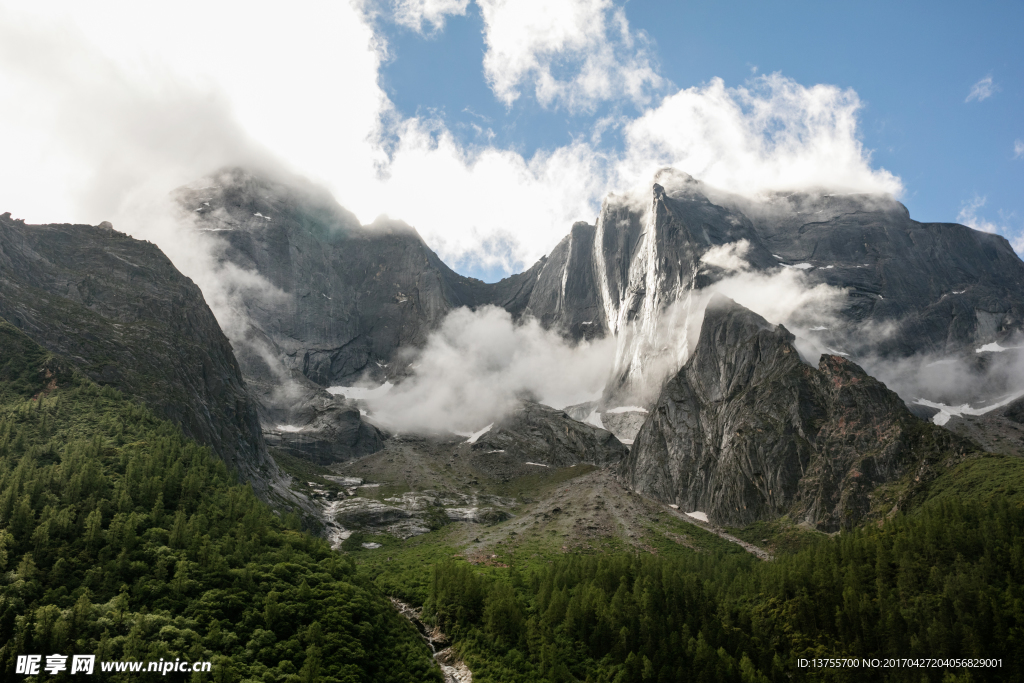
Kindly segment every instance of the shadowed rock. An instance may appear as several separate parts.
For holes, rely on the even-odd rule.
[[[570,467],[584,462],[602,467],[618,463],[627,453],[626,447],[610,432],[570,418],[565,412],[541,404],[525,401],[520,406],[477,440],[472,447],[475,452],[502,451],[510,458],[525,462],[532,462],[553,467]]]
[[[209,446],[265,499],[273,487],[287,499],[295,498],[281,486],[282,475],[267,454],[254,401],[250,397],[232,349],[197,286],[180,273],[157,247],[113,230],[108,223],[98,227],[82,225],[26,225],[4,213],[0,218],[0,315],[48,350],[65,357],[96,382],[113,387],[147,404],[156,414],[179,425],[187,436]]]
[[[870,493],[880,484],[897,479],[932,455],[973,451],[973,444],[913,417],[900,398],[853,363],[839,356],[823,355],[816,369],[802,362],[793,344],[794,337],[782,326],[776,326],[725,297],[717,295],[709,303],[696,349],[682,370],[668,382],[622,466],[622,474],[630,487],[688,511],[701,510],[715,523],[741,525],[786,514],[829,532],[853,525],[870,511]]]

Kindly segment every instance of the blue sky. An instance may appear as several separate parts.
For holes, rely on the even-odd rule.
[[[778,72],[806,86],[824,83],[855,90],[861,101],[859,133],[875,167],[883,167],[903,179],[903,201],[919,221],[956,221],[958,216],[995,225],[1017,243],[1024,224],[1024,153],[1019,148],[1024,135],[1024,3],[820,3],[684,3],[635,0],[623,6],[631,27],[647,34],[660,74],[673,84],[662,92],[699,85],[719,76],[730,86],[740,85],[756,74]],[[591,113],[541,106],[535,97],[523,96],[510,107],[497,99],[488,84],[480,61],[486,49],[479,7],[470,3],[464,16],[449,16],[442,30],[416,32],[385,16],[379,20],[390,41],[391,56],[382,68],[381,83],[396,107],[408,116],[430,114],[442,117],[466,145],[480,141],[475,125],[493,130],[493,144],[512,147],[525,154],[569,143],[574,137],[587,136],[599,118],[618,112],[635,117],[641,109],[629,102],[607,101]],[[967,100],[976,84],[991,78],[990,92]],[[621,144],[612,136],[605,144]]]
[[[167,193],[224,165],[275,166],[323,184],[367,225],[382,213],[409,222],[447,263],[464,273],[491,280],[527,267],[557,244],[575,220],[594,220],[606,193],[641,190],[660,166],[673,165],[720,188],[745,194],[820,186],[836,191],[896,193],[920,221],[958,221],[1003,234],[1024,251],[1024,3],[689,3],[648,0],[296,0],[287,7],[255,3],[242,12],[228,0],[179,0],[171,6],[121,0],[0,2],[0,150],[0,209],[34,222],[101,222],[155,242],[169,253],[181,252],[182,219],[169,215]]]

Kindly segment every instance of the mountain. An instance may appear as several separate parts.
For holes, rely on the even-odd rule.
[[[26,225],[7,214],[0,215],[0,315],[46,349],[69,360],[91,379],[143,402],[158,415],[180,426],[185,435],[209,446],[264,498],[277,494],[292,500],[295,496],[283,488],[283,475],[266,451],[257,412],[229,343],[198,287],[181,274],[157,247],[113,230],[109,223],[98,225]]]
[[[690,511],[702,511],[715,523],[740,526],[785,515],[827,532],[847,528],[863,520],[879,501],[872,499],[878,486],[894,481],[913,471],[918,480],[926,479],[940,461],[948,465],[977,450],[975,445],[912,415],[898,396],[849,360],[833,355],[823,355],[816,369],[801,360],[792,334],[719,294],[709,301],[695,351],[677,375],[670,379],[639,432],[621,471],[626,483],[636,491]]]
[[[911,219],[904,205],[881,195],[778,194],[759,202],[718,192],[683,173],[668,168],[658,174],[647,197],[609,195],[594,226],[579,223],[545,261],[543,279],[568,284],[531,310],[549,326],[559,327],[574,338],[615,334],[619,347],[608,401],[653,400],[660,388],[661,365],[678,368],[685,359],[689,339],[679,318],[699,312],[694,292],[727,278],[733,273],[700,260],[713,248],[745,242],[745,272],[766,275],[792,267],[804,273],[806,289],[823,284],[844,290],[833,320],[825,321],[810,335],[820,346],[863,357],[902,358],[918,353],[955,354],[1009,338],[1024,329],[1024,265],[1004,237],[949,223],[920,223]]]
[[[701,291],[737,273],[701,259],[713,249],[743,244],[743,274],[769,277],[793,268],[805,291],[823,284],[834,288],[839,298],[818,323],[808,310],[804,334],[822,350],[832,349],[862,359],[897,359],[919,354],[963,354],[1019,334],[1024,326],[1024,265],[1004,238],[957,224],[914,222],[903,205],[884,196],[798,193],[770,196],[758,201],[721,193],[678,171],[666,168],[657,175],[647,196],[609,195],[593,225],[579,221],[553,250],[526,271],[492,284],[456,275],[405,222],[381,218],[365,227],[326,192],[300,179],[259,175],[231,168],[178,192],[178,201],[195,219],[197,227],[221,238],[223,261],[266,279],[273,291],[255,291],[244,299],[252,327],[243,339],[233,339],[245,375],[269,405],[280,376],[297,373],[319,387],[399,378],[408,373],[410,358],[399,349],[420,347],[448,312],[458,307],[501,306],[517,319],[530,315],[573,341],[615,335],[619,349],[604,404],[647,404],[655,399],[667,374],[680,368],[694,341],[685,321],[700,315]],[[270,357],[282,368],[269,368]]]
[[[616,464],[626,455],[627,450],[611,432],[573,419],[566,412],[533,402],[522,401],[517,408],[481,435],[475,436],[472,451],[484,453],[506,453],[505,457],[527,462],[533,466],[556,467],[570,467],[583,463],[605,467]]]
[[[455,307],[494,304],[520,314],[527,305],[538,268],[491,285],[458,275],[445,265],[410,226],[384,217],[365,227],[326,192],[301,179],[259,175],[238,168],[225,170],[176,192],[177,203],[193,217],[196,227],[218,239],[220,261],[262,280],[262,286],[242,290],[240,296],[248,329],[232,338],[244,376],[257,395],[261,417],[271,446],[327,464],[380,450],[384,434],[361,418],[355,403],[332,396],[325,388],[398,378],[407,373],[409,360],[400,349],[422,347],[428,336]]]
[[[231,168],[176,192],[178,203],[193,215],[197,228],[214,234],[221,240],[221,258],[243,270],[259,274],[273,289],[242,296],[252,328],[240,359],[247,376],[262,382],[275,376],[261,351],[267,350],[287,368],[296,370],[319,386],[343,385],[361,379],[380,381],[404,372],[407,362],[397,354],[398,348],[421,346],[449,311],[460,306],[500,305],[514,312],[524,309],[533,275],[521,274],[492,285],[458,275],[443,263],[408,224],[383,217],[365,227],[326,192],[297,177],[282,179]]]

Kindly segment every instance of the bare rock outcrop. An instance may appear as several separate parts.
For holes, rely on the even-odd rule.
[[[709,302],[696,350],[680,372],[668,382],[622,466],[622,475],[631,488],[689,511],[702,510],[714,523],[740,525],[785,515],[829,532],[855,525],[871,510],[870,494],[878,485],[895,480],[936,454],[964,454],[975,449],[975,445],[912,415],[898,396],[850,361],[835,355],[823,355],[817,368],[804,363],[793,344],[793,335],[719,294]]]

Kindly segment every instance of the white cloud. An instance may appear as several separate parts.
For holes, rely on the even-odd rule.
[[[1014,158],[1017,159],[1024,158],[1024,140],[1018,139],[1014,141]]]
[[[615,6],[610,0],[478,0],[485,24],[486,53],[484,57],[485,73],[497,98],[510,107],[521,95],[524,87],[531,88],[543,107],[563,107],[571,111],[588,111],[602,101],[625,99],[641,105],[649,102],[652,91],[661,88],[666,82],[657,72],[645,33],[631,30],[623,8]]]
[[[887,170],[872,168],[870,154],[859,139],[857,114],[861,104],[856,92],[829,85],[803,86],[777,73],[754,78],[746,87],[729,88],[717,77],[704,86],[683,89],[626,126],[627,151],[618,171],[621,177],[639,183],[652,176],[657,167],[673,166],[720,189],[750,196],[765,191],[820,187],[838,191],[901,194],[902,182]]]
[[[396,22],[421,33],[425,31],[425,24],[429,23],[434,31],[443,30],[447,15],[465,15],[470,0],[396,0],[394,8],[394,15]]]
[[[329,178],[335,189],[366,182],[386,157],[373,140],[388,102],[377,84],[380,45],[361,15],[347,3],[311,0],[290,7],[301,21],[283,21],[278,13],[256,8],[241,13],[235,4],[184,0],[169,6],[109,0],[84,6],[79,3],[38,2],[13,10],[0,4],[0,22],[5,27],[0,49],[0,82],[6,103],[0,112],[0,142],[8,158],[19,159],[18,169],[2,171],[2,203],[32,221],[68,220],[97,222],[113,215],[124,193],[137,190],[140,183],[161,184],[164,192],[226,163],[250,163],[255,156],[274,156],[311,177]],[[115,194],[96,192],[97,184],[116,189]]]
[[[527,398],[560,408],[599,397],[608,375],[614,350],[612,338],[571,346],[556,332],[543,329],[534,318],[516,326],[506,311],[489,305],[477,311],[461,308],[449,313],[439,330],[431,335],[424,349],[417,353],[413,366],[414,374],[387,393],[370,402],[374,418],[389,428],[404,432],[475,431],[507,414],[520,399]]]
[[[736,242],[711,247],[701,256],[700,261],[719,268],[727,272],[734,272],[749,269],[749,264],[744,258],[751,246],[748,240],[744,239]]]
[[[991,75],[984,77],[973,85],[970,92],[965,100],[965,103],[973,100],[982,101],[992,96],[998,88],[994,83]]]
[[[92,3],[38,2],[11,9],[0,0],[0,21],[6,30],[0,46],[0,145],[8,162],[0,167],[0,209],[35,222],[113,220],[118,228],[152,239],[170,253],[177,234],[152,232],[137,207],[158,205],[154,198],[228,163],[280,164],[325,185],[366,224],[383,212],[409,222],[448,262],[510,268],[530,264],[553,247],[576,220],[593,220],[605,193],[649,181],[656,169],[671,164],[724,189],[745,194],[813,185],[864,192],[900,192],[900,181],[884,170],[874,170],[857,134],[857,94],[826,85],[805,87],[778,75],[758,77],[748,87],[726,88],[720,80],[676,93],[634,120],[604,118],[572,143],[528,156],[490,144],[466,147],[437,119],[400,116],[377,83],[387,47],[364,14],[348,3],[305,0],[287,15],[304,17],[295,22],[260,7],[239,13],[235,4],[184,0],[167,7],[113,0]],[[541,7],[516,19],[510,6],[485,2],[489,45],[508,62],[509,88],[539,87],[552,102],[577,106],[622,92],[639,101],[657,82],[643,37],[630,29],[621,8],[598,0]],[[617,153],[601,147],[599,132],[622,125],[627,148]],[[455,4],[419,4],[425,23]],[[556,79],[565,58],[572,69]]]
[[[983,196],[975,195],[971,200],[963,202],[961,209],[957,217],[957,221],[974,229],[986,232],[999,234],[1005,231],[1002,227],[987,220],[979,214],[979,210],[984,207],[987,201],[987,196]]]

